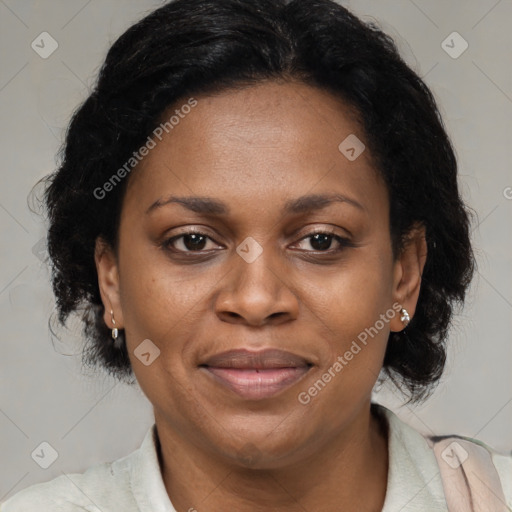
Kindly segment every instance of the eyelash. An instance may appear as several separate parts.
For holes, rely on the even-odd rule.
[[[330,236],[340,244],[338,249],[322,251],[311,251],[303,250],[303,252],[317,254],[322,254],[331,255],[340,252],[348,247],[355,247],[355,245],[347,238],[338,235],[328,230],[318,230],[307,234],[299,240],[299,242],[312,237],[317,234]],[[171,247],[172,243],[187,235],[200,235],[205,237],[210,240],[215,241],[210,236],[200,231],[190,230],[167,239],[162,243],[162,247],[169,252],[181,254],[188,254],[203,255],[206,253],[202,251],[184,251],[175,249]],[[206,251],[207,253],[211,251]]]

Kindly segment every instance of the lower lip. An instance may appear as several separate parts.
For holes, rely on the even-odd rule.
[[[266,369],[242,369],[228,368],[202,367],[218,381],[243,398],[251,400],[259,400],[271,397],[298,382],[309,371],[310,367],[298,367]]]

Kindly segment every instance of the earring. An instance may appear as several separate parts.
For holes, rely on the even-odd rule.
[[[400,319],[403,323],[404,325],[404,329],[410,322],[410,316],[406,309],[405,308],[401,308],[400,313]]]
[[[118,335],[118,329],[115,327],[116,323],[114,319],[113,311],[111,309],[111,320],[114,327],[112,330],[112,337],[115,341],[117,339]]]

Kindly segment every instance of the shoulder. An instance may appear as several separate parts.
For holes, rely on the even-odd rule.
[[[491,454],[494,465],[499,475],[504,493],[507,501],[507,505],[512,509],[512,453],[508,455],[492,451]]]
[[[430,437],[428,439],[437,455],[440,468],[447,482],[451,485],[457,485],[457,473],[461,474],[469,486],[480,496],[488,495],[485,500],[486,504],[496,499],[493,510],[512,510],[512,453],[507,454],[498,451],[480,440],[465,436],[453,435],[449,436]]]
[[[512,454],[500,453],[478,439],[457,435],[429,436],[414,429],[398,417],[395,413],[381,405],[375,404],[377,410],[385,416],[390,429],[389,441],[394,453],[400,460],[396,461],[403,469],[407,461],[409,465],[406,471],[401,471],[401,475],[410,475],[414,472],[428,475],[428,482],[436,474],[429,485],[438,501],[451,500],[453,495],[460,498],[468,489],[470,494],[484,496],[491,501],[496,500],[496,511],[502,510],[503,506],[512,508]],[[458,489],[457,493],[453,493],[453,489]]]
[[[82,473],[63,474],[47,482],[34,484],[18,492],[0,505],[0,512],[81,512],[85,511],[94,512],[105,510],[122,510],[128,512],[137,509],[130,491],[130,473],[135,452],[113,462],[103,463],[92,466]],[[112,503],[116,503],[115,507],[111,508]]]

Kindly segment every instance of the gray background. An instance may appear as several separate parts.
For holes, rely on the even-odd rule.
[[[54,307],[47,267],[40,249],[45,230],[42,219],[28,209],[27,196],[36,181],[54,169],[56,155],[72,110],[85,98],[110,44],[129,26],[162,2],[125,0],[0,0],[1,57],[0,62],[1,161],[0,220],[0,320],[3,332],[0,373],[0,502],[30,484],[45,481],[65,473],[81,472],[94,463],[116,459],[136,449],[153,420],[151,406],[138,387],[133,390],[108,378],[82,375],[78,356],[80,341],[76,322],[58,339],[51,337],[46,323]],[[421,407],[402,407],[393,389],[386,387],[375,397],[414,427],[426,433],[456,433],[478,438],[503,451],[512,450],[512,379],[511,375],[512,251],[512,183],[512,84],[510,54],[512,46],[512,4],[511,0],[399,1],[356,0],[343,3],[367,21],[375,20],[396,39],[406,61],[424,78],[435,94],[459,158],[463,195],[479,215],[473,231],[479,266],[465,310],[457,319],[450,341],[449,362],[443,380],[433,397]],[[47,469],[39,468],[30,455],[45,440],[58,451],[58,459]],[[48,31],[60,46],[51,56],[44,60],[30,46],[42,31]],[[467,50],[456,59],[449,56],[440,44],[455,30],[470,44]]]

